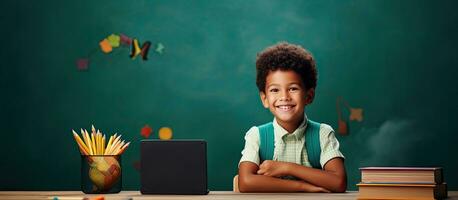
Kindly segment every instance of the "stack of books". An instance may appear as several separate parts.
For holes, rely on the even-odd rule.
[[[447,185],[444,181],[442,168],[438,167],[366,167],[360,168],[361,174],[361,182],[357,185],[359,189],[358,199],[432,199],[430,200],[447,198]]]

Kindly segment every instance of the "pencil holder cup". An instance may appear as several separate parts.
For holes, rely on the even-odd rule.
[[[122,186],[122,178],[121,155],[81,155],[81,188],[83,193],[90,194],[97,194],[120,193]]]

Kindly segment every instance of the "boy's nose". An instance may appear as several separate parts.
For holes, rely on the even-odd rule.
[[[284,96],[280,98],[280,101],[289,101],[292,99],[289,97]]]
[[[280,100],[283,101],[287,101],[291,100],[291,99],[288,92],[283,92],[281,95]]]

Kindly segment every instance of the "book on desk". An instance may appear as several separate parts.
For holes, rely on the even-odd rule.
[[[361,182],[357,185],[359,189],[358,199],[443,199],[447,197],[447,185],[444,181],[442,168],[438,167],[366,167],[360,168],[361,174]]]

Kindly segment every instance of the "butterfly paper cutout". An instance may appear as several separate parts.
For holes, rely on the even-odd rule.
[[[135,59],[139,54],[141,55],[143,60],[147,60],[147,56],[149,51],[149,49],[151,46],[151,42],[149,41],[144,42],[141,48],[139,47],[139,43],[137,39],[134,39],[132,45],[131,51],[130,58]]]

